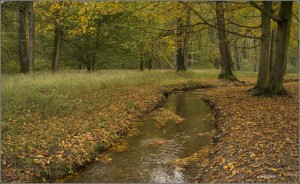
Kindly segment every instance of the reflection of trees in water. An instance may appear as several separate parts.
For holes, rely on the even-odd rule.
[[[184,117],[185,113],[186,105],[186,99],[185,97],[186,95],[187,94],[184,93],[176,95],[175,99],[176,113],[176,114]]]

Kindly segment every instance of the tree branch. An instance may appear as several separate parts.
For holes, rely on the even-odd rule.
[[[195,10],[191,7],[189,5],[189,7],[202,21],[207,25],[213,28],[224,31],[228,33],[229,33],[243,37],[255,39],[261,39],[261,37],[260,37],[245,35],[235,32],[231,31],[218,28],[217,26],[212,24],[207,21]]]
[[[270,18],[277,22],[282,22],[282,19],[278,16],[273,14],[261,6],[257,4],[257,3],[253,1],[249,1],[252,5],[266,15]]]

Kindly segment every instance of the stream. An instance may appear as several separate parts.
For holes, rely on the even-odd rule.
[[[89,165],[85,168],[64,182],[79,183],[132,183],[136,182],[143,183],[187,183],[192,182],[192,178],[197,175],[197,169],[189,168],[185,170],[178,169],[177,167],[172,166],[172,161],[177,158],[182,158],[190,156],[201,148],[212,144],[212,137],[200,137],[198,133],[203,133],[208,132],[214,129],[214,125],[202,119],[211,112],[210,108],[201,100],[201,94],[196,91],[182,92],[170,95],[166,104],[162,107],[184,118],[183,122],[179,124],[172,122],[168,122],[165,126],[161,127],[156,126],[155,121],[150,114],[144,122],[139,123],[137,128],[139,133],[135,135],[125,137],[129,149],[123,152],[109,152],[112,161],[106,164],[102,162],[98,161]]]

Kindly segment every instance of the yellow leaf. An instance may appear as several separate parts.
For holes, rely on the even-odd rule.
[[[274,172],[278,171],[278,169],[276,168],[268,168],[268,170],[270,170]]]
[[[35,156],[38,158],[43,158],[45,156],[41,154],[39,154]]]
[[[24,159],[25,159],[25,156],[18,155],[17,158]]]
[[[34,159],[34,162],[38,164],[41,163],[41,160],[37,159]]]

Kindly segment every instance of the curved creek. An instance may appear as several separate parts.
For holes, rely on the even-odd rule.
[[[133,183],[135,182],[144,183],[148,182],[153,183],[185,183],[192,182],[192,178],[196,176],[198,170],[194,168],[181,169],[174,167],[172,163],[175,159],[189,157],[202,148],[206,146],[212,145],[212,137],[199,136],[199,134],[212,131],[214,127],[213,123],[203,120],[211,111],[209,107],[201,100],[201,94],[197,90],[190,92],[180,92],[169,96],[167,103],[161,108],[149,114],[145,121],[138,124],[137,127],[138,133],[132,136],[126,136],[125,138],[127,149],[122,152],[107,151],[111,161],[105,164],[103,162],[97,161],[91,164],[86,168],[64,181],[74,183]],[[171,117],[173,113],[185,119],[180,124],[174,120],[169,120],[163,125],[158,125],[156,118],[158,111],[163,111],[165,115]]]

